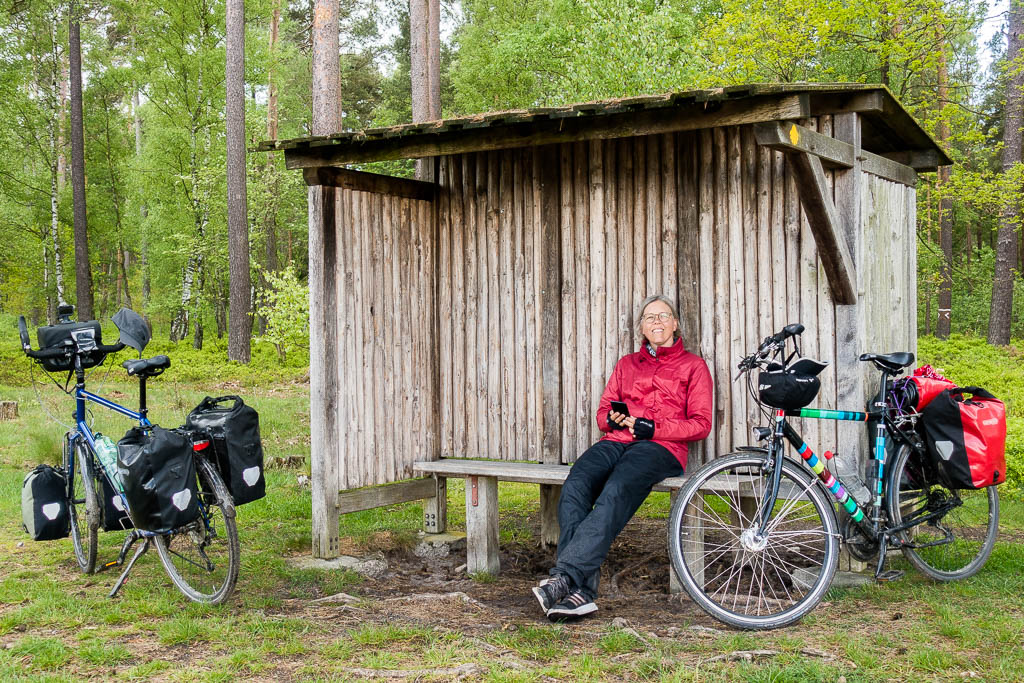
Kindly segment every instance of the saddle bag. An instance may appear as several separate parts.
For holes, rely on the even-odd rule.
[[[955,383],[943,377],[932,369],[928,364],[915,370],[912,376],[901,378],[893,383],[892,390],[897,402],[903,410],[923,411],[942,391],[956,387]]]
[[[196,519],[199,513],[196,469],[191,440],[183,433],[154,426],[144,429],[137,427],[130,429],[118,443],[118,470],[134,524],[141,529],[152,531],[169,531],[180,527]]]
[[[979,386],[945,389],[923,409],[921,424],[927,447],[946,483],[953,489],[977,489],[1005,482],[1006,470],[1005,458],[1006,416],[1004,404]],[[970,394],[972,398],[966,398],[963,394]]]
[[[38,541],[61,539],[69,536],[71,520],[66,501],[67,481],[63,470],[47,465],[39,465],[24,478],[21,501],[23,527],[33,540]]]
[[[258,413],[238,396],[224,396],[216,398],[206,397],[186,418],[186,428],[207,434],[210,438],[215,462],[236,505],[241,505],[265,497],[264,458],[260,437]]]

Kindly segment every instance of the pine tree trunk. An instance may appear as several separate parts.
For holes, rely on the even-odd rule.
[[[1017,242],[1018,200],[1016,196],[1003,207],[997,236],[996,257],[988,332],[988,343],[998,345],[1009,345],[1012,320],[1012,303],[1015,274],[1014,269],[1017,259]],[[1009,173],[1021,160],[1022,137],[1021,128],[1024,118],[1024,76],[1020,62],[1021,34],[1024,27],[1024,0],[1010,0],[1010,9],[1008,15],[1008,40],[1006,57],[1011,75],[1007,89],[1002,157],[1002,168],[1004,173]]]
[[[946,187],[950,181],[951,169],[948,165],[938,169],[938,187],[940,191],[939,211],[940,241],[943,259],[941,267],[938,300],[938,317],[936,329],[936,336],[941,339],[948,339],[951,330],[952,284],[952,268],[953,258],[952,247],[953,227],[951,199],[946,194]],[[949,139],[950,131],[948,122],[944,117],[945,104],[948,97],[948,73],[945,49],[945,44],[941,44],[938,68],[938,86],[937,90],[939,117],[938,135],[940,144],[945,147]]]
[[[85,184],[84,137],[83,123],[80,24],[77,3],[72,0],[70,7],[69,35],[72,165],[73,215],[75,251],[76,291],[78,320],[95,320],[93,308],[93,294],[87,231]]]
[[[410,0],[410,48],[412,112],[414,122],[435,120],[441,117],[440,97],[439,0]],[[422,180],[433,180],[433,159],[428,157],[416,160],[416,177]]]
[[[244,0],[226,0],[226,158],[229,268],[228,359],[248,363],[251,357],[252,307],[247,205],[245,143]]]

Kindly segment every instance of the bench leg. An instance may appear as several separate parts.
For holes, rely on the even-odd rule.
[[[498,510],[497,477],[470,476],[466,481],[467,574],[483,572],[496,575],[500,568],[498,550]]]
[[[562,485],[540,484],[541,543],[543,547],[557,546],[560,530],[558,519],[558,503],[562,489]]]
[[[699,585],[703,585],[704,579],[704,558],[705,554],[703,521],[704,517],[704,499],[702,494],[698,493],[683,512],[682,525],[690,533],[682,540],[681,545],[684,561],[695,582]],[[670,592],[677,593],[683,591],[682,585],[674,570],[670,566]]]
[[[447,516],[447,493],[446,478],[435,476],[436,488],[436,496],[424,500],[424,532],[439,534],[446,532]]]

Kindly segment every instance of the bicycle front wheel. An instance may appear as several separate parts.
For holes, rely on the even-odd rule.
[[[99,499],[95,485],[95,479],[91,455],[83,440],[79,439],[72,448],[70,438],[67,434],[64,441],[63,468],[67,478],[67,493],[71,523],[71,537],[76,559],[81,570],[86,574],[94,573],[96,565],[100,516]]]
[[[698,606],[716,619],[740,629],[774,629],[796,622],[818,604],[831,583],[838,561],[838,528],[831,502],[809,471],[788,459],[783,458],[779,496],[764,534],[759,536],[755,519],[772,475],[765,467],[771,462],[766,454],[738,453],[716,458],[689,477],[673,504],[669,521],[669,553],[674,568],[686,591]]]
[[[900,541],[911,544],[902,548],[905,557],[916,569],[936,580],[945,581],[964,579],[978,572],[988,559],[998,535],[999,501],[995,487],[973,490],[952,490],[940,483],[934,466],[927,460],[929,456],[904,445],[896,453],[888,482],[887,502],[888,512],[894,526],[944,510],[944,514],[935,519],[917,525],[900,534]]]
[[[159,535],[154,538],[160,561],[177,588],[192,601],[218,605],[230,596],[237,580],[240,563],[240,547],[236,528],[234,503],[223,481],[213,466],[204,457],[196,456],[201,514],[196,520],[166,535]]]

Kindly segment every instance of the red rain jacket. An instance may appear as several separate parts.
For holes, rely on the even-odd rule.
[[[611,400],[620,400],[626,402],[631,416],[653,420],[656,426],[652,441],[665,447],[685,467],[687,462],[688,442],[703,440],[711,431],[713,386],[706,363],[702,358],[685,350],[680,338],[671,347],[656,347],[656,356],[651,354],[651,346],[645,342],[640,351],[626,355],[618,361],[602,395],[597,413],[597,422],[600,430],[607,433],[602,439],[628,443],[634,440],[629,429],[612,430],[607,421]]]

